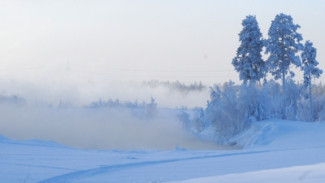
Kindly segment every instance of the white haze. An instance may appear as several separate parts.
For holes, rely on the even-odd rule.
[[[153,88],[140,82],[126,82],[120,81],[118,82],[108,81],[102,84],[96,83],[90,83],[86,84],[82,83],[68,83],[54,82],[44,83],[41,85],[31,82],[27,83],[23,82],[8,81],[0,80],[0,94],[8,96],[13,95],[17,95],[24,98],[29,102],[46,103],[56,106],[61,102],[75,106],[83,106],[99,99],[106,100],[112,99],[113,100],[128,101],[135,102],[133,101],[143,102],[141,101],[150,102],[151,97],[155,99],[159,107],[177,108],[186,107],[192,108],[193,107],[204,107],[209,97],[209,88],[206,87],[200,91],[190,90],[185,93],[176,89],[172,89],[167,86],[159,85],[157,87]]]
[[[80,148],[101,149],[119,149],[123,150],[142,149],[172,149],[176,148],[201,149],[209,149],[218,148],[214,144],[200,141],[186,131],[183,127],[182,123],[174,116],[173,112],[162,111],[158,110],[155,117],[140,117],[132,113],[130,109],[114,109],[102,108],[98,109],[84,108],[55,108],[40,106],[5,104],[0,104],[0,111],[1,118],[0,125],[0,134],[15,139],[39,139],[55,141],[67,145]]]
[[[174,108],[204,106],[209,96],[209,92],[208,87],[200,91],[189,91],[185,93],[162,85],[152,88],[141,83],[131,82],[109,82],[105,85],[100,85],[92,84],[86,85],[54,83],[44,83],[44,87],[30,83],[8,82],[0,81],[1,90],[0,95],[6,97],[14,95],[22,98],[24,102],[16,104],[11,102],[0,102],[0,134],[15,139],[33,139],[50,140],[74,147],[96,149],[121,149],[125,150],[138,149],[173,149],[177,147],[192,149],[208,149],[219,148],[214,144],[200,141],[186,130],[183,125],[177,118]],[[99,100],[106,101],[110,99],[124,102],[126,101],[142,103],[143,102],[150,103],[151,98],[154,98],[157,103],[158,111],[156,116],[150,118],[141,116],[141,111],[135,112],[131,109],[127,108],[114,109],[110,108],[103,108],[93,109],[84,107]],[[65,108],[62,108],[62,103]]]

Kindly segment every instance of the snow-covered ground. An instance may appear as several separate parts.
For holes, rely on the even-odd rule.
[[[234,182],[249,183],[256,182],[260,183],[261,182],[265,183],[284,182],[288,183],[307,182],[315,183],[320,182],[318,183],[324,182],[325,163],[318,164],[300,166],[297,166],[285,168],[272,169],[266,170],[256,171],[245,173],[238,173],[223,175],[200,178],[183,181],[178,181],[173,183],[219,183]]]
[[[53,142],[36,140],[22,141],[13,140],[0,136],[0,182],[20,183],[35,182],[49,183],[54,182],[116,182],[120,183],[127,182],[168,182],[187,183],[198,182],[202,183],[221,182],[325,182],[325,123],[314,123],[274,120],[269,120],[255,123],[251,129],[232,139],[242,148],[238,149],[210,150],[189,150],[178,148],[172,150],[158,151],[146,150],[124,151],[84,150],[67,147]]]

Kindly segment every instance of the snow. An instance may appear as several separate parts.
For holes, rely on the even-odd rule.
[[[205,183],[214,183],[219,182],[217,183],[229,182],[232,180],[231,182],[243,183],[260,182],[268,183],[281,182],[291,183],[302,182],[309,182],[313,183],[318,182],[324,182],[325,163],[321,163],[319,164],[309,165],[292,167],[267,170],[258,171],[245,173],[233,174],[224,175],[211,177],[201,178],[183,181],[179,181],[176,183],[198,183],[196,182]]]
[[[181,147],[170,150],[138,150],[130,151],[108,150],[92,150],[71,148],[51,141],[31,140],[26,141],[14,140],[0,136],[0,172],[1,182],[19,183],[24,182],[40,182],[44,183],[59,182],[133,182],[137,183],[162,182],[187,183],[198,182],[204,183],[215,182],[257,182],[261,183],[270,182],[325,182],[325,123],[313,123],[278,120],[274,119],[255,123],[250,129],[232,139],[240,148],[217,150],[188,150]]]
[[[307,148],[314,148],[321,147],[325,145],[324,141],[325,135],[324,136],[325,128],[325,124],[320,122],[316,122],[312,123],[310,122],[292,121],[288,121],[280,120],[272,119],[274,120],[269,120],[257,122],[248,130],[233,138],[240,146],[246,147],[251,147],[260,148],[259,145],[266,145],[261,148],[266,149],[284,149]]]

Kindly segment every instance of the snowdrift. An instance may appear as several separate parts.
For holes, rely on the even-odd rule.
[[[325,145],[324,141],[325,139],[325,122],[312,122],[290,121],[286,120],[272,119],[253,123],[251,127],[247,130],[236,136],[231,139],[232,143],[244,148],[251,148],[255,147],[264,146],[264,148],[273,148],[271,149],[280,148],[312,148],[321,147]]]

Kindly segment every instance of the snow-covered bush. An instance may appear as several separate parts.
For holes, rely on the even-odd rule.
[[[200,134],[208,125],[205,120],[204,112],[203,108],[195,108],[191,110],[183,109],[178,115],[178,119],[184,123],[185,128],[195,134]]]
[[[325,119],[325,107],[320,111],[319,111],[318,115],[318,119],[319,121],[323,121],[324,123]]]
[[[301,90],[303,88],[300,85],[295,83],[291,78],[287,78],[286,81],[287,88],[285,92],[286,92],[285,95],[286,102],[284,103],[288,106],[285,107],[286,111],[286,119],[292,120],[296,120],[298,107],[298,102],[300,101],[301,97],[303,94]]]
[[[230,81],[224,84],[222,88],[216,86],[211,89],[210,100],[208,102],[206,110],[204,112],[204,116],[205,120],[210,128],[214,128],[216,133],[216,141],[219,143],[227,143],[227,139],[228,140],[235,135],[241,132],[249,126],[251,122],[256,120],[261,117],[260,115],[263,110],[263,107],[258,96],[259,91],[255,87],[243,85],[244,86],[239,86]]]
[[[261,116],[261,120],[272,118],[277,118],[282,116],[282,104],[283,106],[281,88],[280,84],[273,80],[269,80],[271,81],[263,82],[265,83],[261,86],[260,92],[261,104],[264,108],[264,111],[262,111]]]
[[[299,87],[301,87],[302,96],[298,102],[297,120],[304,121],[325,121],[325,87],[321,84],[317,85],[313,85],[312,88],[313,88],[312,95],[313,99],[312,101],[312,105],[310,105],[310,100],[309,96],[310,96],[309,92],[310,90],[303,85]],[[310,107],[313,106],[312,115],[312,119],[310,116]]]
[[[179,116],[179,119],[184,123],[186,128],[201,137],[207,134],[210,135],[211,130],[214,131],[214,141],[220,144],[226,144],[230,138],[241,132],[250,126],[251,122],[266,119],[271,111],[267,111],[268,100],[265,100],[263,93],[268,93],[261,87],[257,88],[253,85],[236,85],[231,81],[221,86],[214,86],[210,92],[210,99],[207,103],[207,107],[205,109],[197,108],[190,111],[182,111]],[[267,86],[273,89],[273,85],[269,84]]]
[[[313,97],[313,101],[312,99],[313,105],[313,119],[320,121],[325,121],[325,86],[321,84],[317,85],[313,85],[312,95]],[[308,106],[309,108],[309,105]]]
[[[310,117],[309,102],[305,97],[301,97],[303,98],[299,101],[298,102],[298,106],[297,111],[296,120],[303,121],[309,121],[310,119]]]
[[[304,96],[306,89],[302,84],[296,84],[290,77],[286,79],[287,88],[285,95],[287,107],[284,107],[282,86],[277,82],[273,80],[264,82],[263,85],[236,85],[230,81],[221,86],[215,86],[211,89],[210,98],[205,109],[194,109],[191,111],[184,111],[179,115],[179,119],[184,122],[186,128],[196,134],[201,135],[207,134],[204,132],[213,130],[215,134],[214,141],[221,144],[227,144],[229,139],[239,133],[246,129],[250,126],[251,122],[274,118],[282,118],[284,109],[285,108],[287,118],[291,120],[296,120],[309,121],[309,105],[308,101]],[[325,87],[320,85],[316,86],[313,86],[313,97],[316,99],[312,101],[315,109],[313,114],[315,119],[322,121],[325,121]]]

